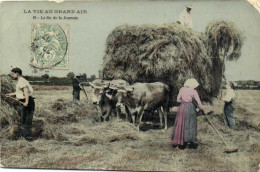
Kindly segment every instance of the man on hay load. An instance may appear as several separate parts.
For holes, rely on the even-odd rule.
[[[17,100],[21,102],[21,116],[20,125],[22,133],[22,137],[23,137],[28,141],[32,141],[32,125],[33,115],[35,108],[35,104],[34,99],[32,96],[33,92],[33,88],[32,87],[27,80],[23,77],[22,76],[22,70],[19,68],[13,68],[10,75],[12,79],[17,80],[16,88],[16,92],[12,93],[6,94],[7,97],[10,97],[15,96]]]
[[[178,23],[188,27],[192,28],[192,21],[191,12],[192,6],[190,5],[186,5],[186,9],[181,13],[180,14],[178,19],[177,22]]]

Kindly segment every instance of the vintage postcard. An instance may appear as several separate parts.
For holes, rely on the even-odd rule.
[[[57,2],[41,1],[6,1],[0,3],[0,43],[1,103],[0,118],[1,122],[0,139],[1,147],[0,152],[1,168],[98,170],[143,171],[255,171],[260,170],[260,108],[259,104],[260,100],[260,17],[258,1],[232,0],[191,1],[147,0],[113,0],[95,1],[90,0]]]

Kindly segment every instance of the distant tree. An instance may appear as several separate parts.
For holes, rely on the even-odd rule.
[[[48,78],[49,80],[49,75],[47,74],[45,74],[41,76],[42,78],[47,80]]]
[[[252,80],[247,80],[246,83],[248,85],[256,85],[257,84],[256,81]]]
[[[67,77],[71,79],[74,78],[75,74],[73,72],[69,72],[67,75]]]
[[[243,81],[239,80],[240,81],[236,81],[238,85],[243,85]]]
[[[257,81],[257,85],[260,89],[260,81]]]
[[[23,75],[23,77],[27,80],[31,80],[30,76],[26,75]]]
[[[96,76],[94,74],[90,76],[89,81],[91,82],[96,79]]]

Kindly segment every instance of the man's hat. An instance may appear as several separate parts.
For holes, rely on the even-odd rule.
[[[188,8],[192,9],[192,5],[186,5],[186,8]]]

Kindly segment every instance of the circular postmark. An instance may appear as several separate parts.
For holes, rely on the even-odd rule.
[[[67,40],[67,36],[65,32],[62,27],[61,27],[57,24],[35,24],[37,25],[33,25],[32,34],[32,44],[31,42],[32,58],[31,64],[33,67],[40,68],[52,68],[58,65],[65,57],[67,52],[68,44]]]

